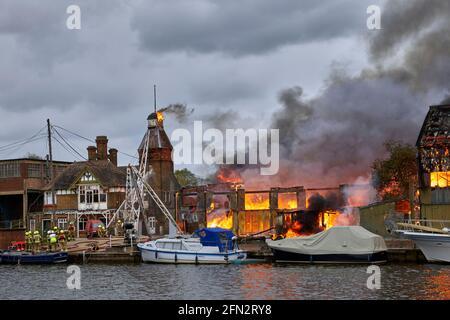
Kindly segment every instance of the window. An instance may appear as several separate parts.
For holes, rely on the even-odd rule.
[[[11,161],[13,162],[8,162],[0,164],[0,178],[16,177],[20,177],[20,169],[19,162],[17,161]]]
[[[82,185],[80,186],[79,187],[79,202],[82,204],[91,204],[106,203],[107,201],[107,197],[106,195],[101,188],[97,185]]]
[[[432,204],[450,204],[450,189],[448,188],[435,188],[437,189],[432,189],[431,193],[432,195]]]
[[[443,188],[450,187],[450,172],[431,172],[430,175],[430,185],[433,189],[434,187]]]
[[[176,242],[178,243],[173,243],[173,249],[176,250],[182,250],[182,246],[181,242]]]
[[[57,222],[57,225],[59,229],[63,230],[67,230],[67,225],[68,227],[67,220],[66,218],[59,218]]]
[[[87,222],[87,219],[85,218],[79,218],[78,225],[79,232],[80,231],[85,231]]]
[[[28,177],[31,178],[38,178],[42,177],[41,170],[41,165],[39,164],[28,164]]]
[[[46,205],[52,205],[53,203],[53,201],[52,192],[45,192],[45,197],[44,201]],[[54,200],[55,198],[55,205],[57,202],[57,198],[55,193]]]
[[[36,229],[35,230],[36,226],[36,220],[34,219],[30,219],[29,222],[29,230],[31,231],[35,231]]]
[[[93,192],[91,190],[87,190],[89,191],[86,191],[86,203],[88,204],[92,204],[93,200]]]
[[[80,203],[85,203],[85,191],[84,187],[80,187]]]

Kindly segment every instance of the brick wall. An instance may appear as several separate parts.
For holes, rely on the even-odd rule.
[[[78,208],[78,198],[76,194],[71,194],[69,195],[57,195],[57,209],[60,210],[74,209],[77,210]]]
[[[23,191],[23,179],[19,177],[17,178],[0,178],[0,192],[20,191]]]
[[[107,205],[108,209],[117,209],[122,203],[125,199],[125,193],[121,192],[109,192],[107,196]]]
[[[24,241],[25,237],[24,238],[25,229],[14,229],[12,230],[0,230],[0,249],[7,249],[11,241]]]

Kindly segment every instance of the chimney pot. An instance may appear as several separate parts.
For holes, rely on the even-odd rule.
[[[107,136],[97,136],[96,140],[97,148],[97,160],[107,160],[108,158],[108,141]]]
[[[90,146],[87,148],[88,154],[88,159],[89,161],[93,161],[97,160],[97,148],[94,146]]]
[[[118,150],[114,148],[110,148],[112,149],[109,149],[109,158],[110,162],[116,166],[118,165],[118,160],[117,153],[118,155]]]

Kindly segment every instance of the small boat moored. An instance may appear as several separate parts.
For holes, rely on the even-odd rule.
[[[187,264],[227,264],[246,259],[246,252],[238,248],[237,240],[232,231],[220,228],[203,228],[196,231],[189,237],[183,236],[163,238],[137,245],[141,253],[143,262],[164,263]]]
[[[421,250],[428,262],[441,262],[450,263],[450,229],[448,226],[450,225],[450,221],[442,220],[416,220],[411,222],[401,223],[396,223],[397,228],[394,232],[404,238],[414,241],[415,245]],[[433,225],[440,224],[439,228]]]
[[[17,251],[4,251],[0,253],[0,264],[45,264],[62,263],[67,262],[68,258],[68,252],[59,252],[41,253],[33,254],[29,252]]]
[[[372,233],[360,226],[337,226],[310,236],[286,238],[279,240],[266,240],[267,244],[273,252],[275,261],[281,262],[320,263],[382,263],[387,261],[387,248],[384,239],[380,236]]]

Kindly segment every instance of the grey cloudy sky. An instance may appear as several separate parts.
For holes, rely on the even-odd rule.
[[[192,120],[208,119],[211,115],[232,111],[237,111],[247,126],[266,127],[271,125],[273,114],[282,108],[278,99],[280,91],[295,86],[303,87],[303,97],[311,99],[320,93],[327,84],[333,66],[345,69],[347,74],[355,75],[368,66],[369,59],[367,38],[370,34],[366,27],[366,7],[371,4],[384,5],[383,0],[320,0],[243,0],[239,1],[201,0],[121,0],[97,1],[3,0],[0,4],[0,146],[30,136],[45,124],[45,119],[50,118],[56,124],[91,138],[97,135],[108,135],[111,145],[126,153],[135,154],[146,127],[146,118],[153,105],[153,83],[158,85],[158,105],[162,107],[174,103],[183,103],[195,109],[185,124],[176,123],[175,117],[167,116],[166,126],[169,133],[178,126],[190,127]],[[81,30],[67,30],[66,25],[66,7],[75,3],[81,7]],[[28,151],[44,156],[46,147],[43,140],[31,146],[26,146],[14,152],[0,152],[0,158],[23,156]],[[56,145],[56,159],[74,160],[73,156]],[[85,153],[86,141],[71,139]],[[121,155],[119,160],[123,165],[132,160]]]

